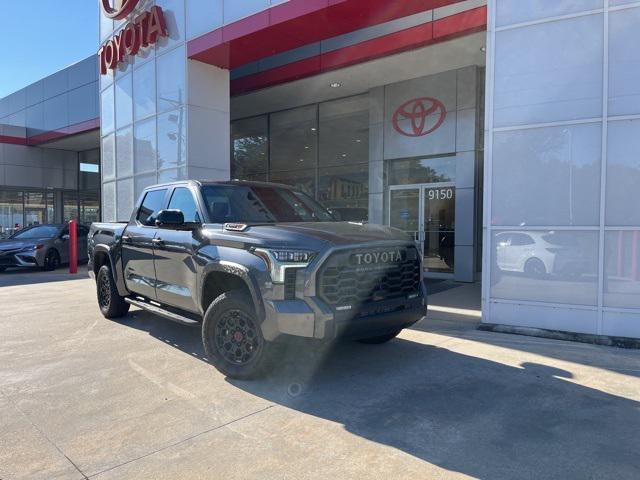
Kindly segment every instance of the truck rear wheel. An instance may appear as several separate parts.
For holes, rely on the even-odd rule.
[[[366,344],[382,344],[387,342],[395,338],[400,334],[401,330],[397,330],[388,334],[374,337],[359,339],[358,342]]]
[[[271,365],[273,345],[264,339],[253,305],[252,299],[242,291],[231,291],[222,294],[211,303],[204,316],[202,328],[202,338],[205,351],[209,360],[220,372],[229,377],[237,379],[249,379],[264,375]]]
[[[121,317],[128,313],[130,306],[118,292],[109,265],[105,265],[100,268],[96,277],[97,296],[98,302],[101,312],[105,318],[111,319]]]

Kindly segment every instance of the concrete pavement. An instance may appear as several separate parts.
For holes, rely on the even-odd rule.
[[[38,283],[40,272],[0,275],[0,479],[272,479],[469,478],[540,479],[549,478],[638,479],[640,474],[640,351],[635,351],[478,331],[473,287],[433,288],[431,316],[387,345],[375,346],[347,343],[324,349],[297,341],[277,371],[267,379],[251,382],[225,380],[203,357],[198,329],[184,327],[137,310],[118,323],[102,319],[96,304],[93,283],[84,274],[73,278],[60,271],[49,273],[47,283]]]

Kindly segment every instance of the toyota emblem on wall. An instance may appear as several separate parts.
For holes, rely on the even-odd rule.
[[[395,130],[400,134],[411,137],[417,137],[424,136],[433,132],[439,128],[445,120],[447,115],[446,109],[443,103],[436,99],[428,97],[423,97],[410,100],[400,106],[395,112],[392,119],[392,123]]]
[[[120,20],[125,18],[133,12],[140,0],[101,0],[102,8],[104,12],[107,17],[116,20]]]

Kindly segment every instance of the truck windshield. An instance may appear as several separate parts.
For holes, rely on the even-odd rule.
[[[258,223],[335,221],[334,217],[322,206],[304,193],[277,187],[245,185],[211,185],[203,186],[201,190],[212,223]]]

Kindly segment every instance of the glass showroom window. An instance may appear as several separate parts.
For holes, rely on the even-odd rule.
[[[46,205],[46,198],[44,193],[40,192],[25,192],[25,225],[28,226],[38,225],[47,223],[46,212],[47,212]]]
[[[99,191],[87,191],[80,194],[80,207],[79,222],[86,225],[90,225],[91,223],[100,221],[100,195]]]
[[[80,184],[79,207],[79,215],[78,219],[80,223],[89,224],[100,220],[100,151],[96,149],[80,153],[80,169],[79,178]]]
[[[386,162],[388,185],[428,184],[439,183],[447,183],[455,181],[456,164],[456,156],[448,156],[447,157],[416,159],[411,159],[395,160]]]
[[[45,194],[46,198],[46,213],[47,223],[54,223],[55,221],[56,204],[55,197],[55,192],[48,192]]]
[[[313,105],[277,113],[271,114],[271,150],[270,181],[292,185],[314,197],[316,189],[317,143],[318,126],[317,121],[317,106]]]
[[[0,191],[0,239],[5,238],[13,234],[15,231],[23,226],[24,217],[23,213],[23,192],[17,191]]]
[[[319,113],[318,199],[327,207],[339,215],[342,220],[357,221],[368,221],[369,145],[369,114],[368,95],[363,95],[320,104]]]
[[[535,302],[564,303],[597,306],[599,233],[594,231],[527,229],[494,231],[492,235],[491,252],[491,297],[511,301],[525,300]]]
[[[64,191],[63,194],[63,221],[67,222],[72,219],[78,219],[78,192],[74,191]]]
[[[232,141],[232,145],[231,178],[236,179],[266,181],[268,168],[268,116],[263,116],[239,120],[232,123],[231,129]]]

